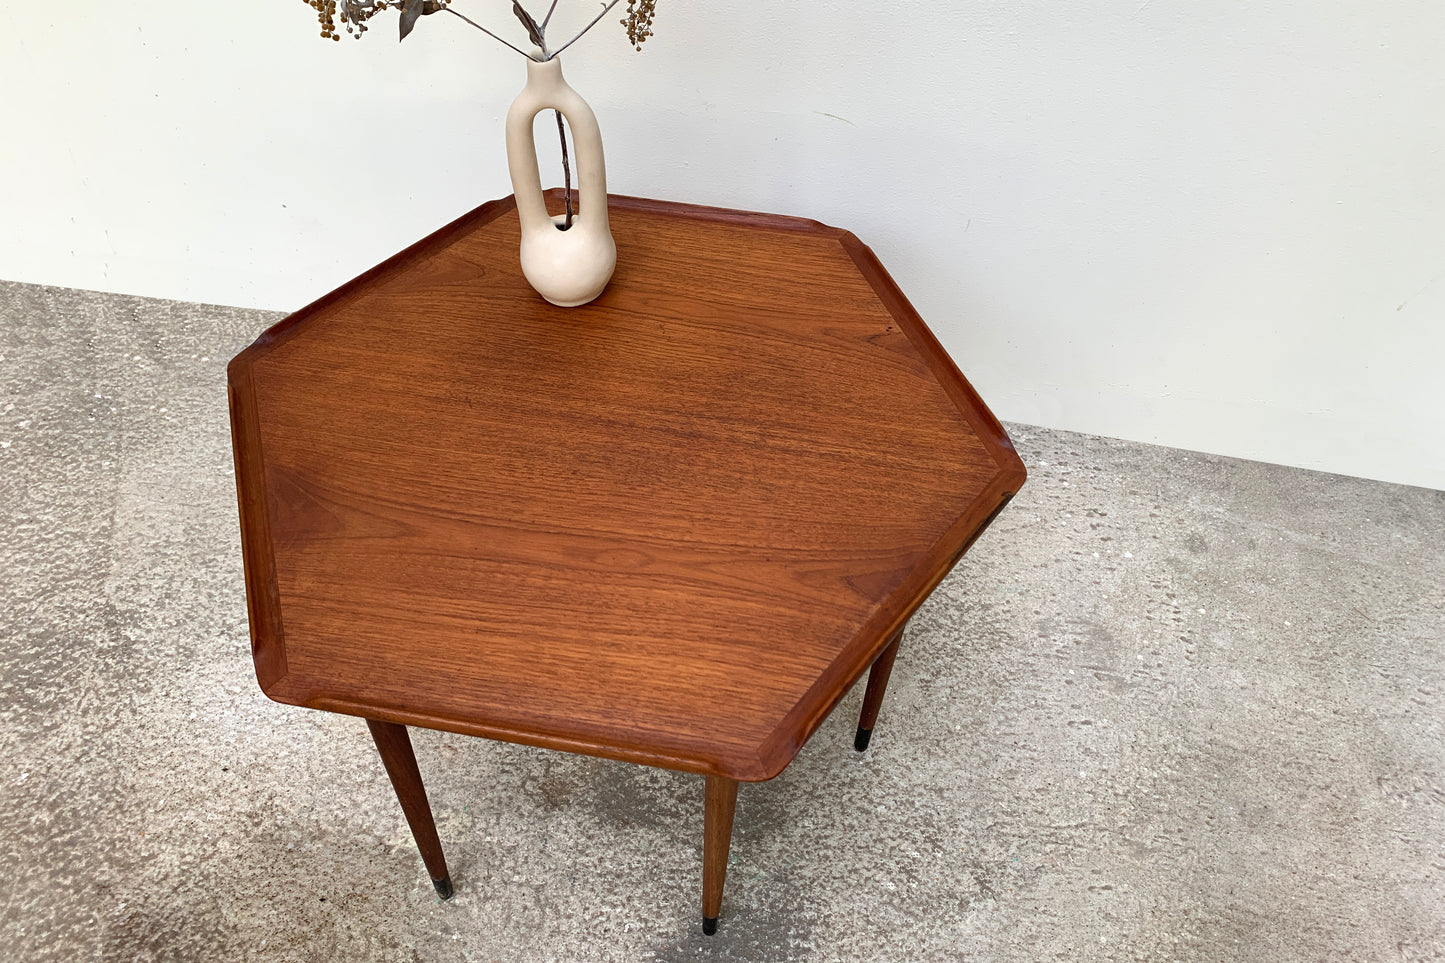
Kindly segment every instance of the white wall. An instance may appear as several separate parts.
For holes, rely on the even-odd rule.
[[[569,78],[595,106],[607,140],[610,189],[619,192],[810,216],[854,230],[873,247],[999,416],[1011,419],[1445,489],[1445,82],[1445,5],[1438,0],[1083,0],[1075,3],[810,0],[778,4],[661,0],[656,37],[637,55],[607,22],[565,56]],[[523,76],[520,59],[450,16],[431,17],[398,46],[392,14],[361,43],[321,41],[301,0],[247,4],[81,1],[10,6],[0,44],[0,278],[279,309],[294,309],[481,201],[508,194],[500,121]],[[518,35],[501,0],[454,0],[458,8]],[[593,4],[561,0],[575,18]]]

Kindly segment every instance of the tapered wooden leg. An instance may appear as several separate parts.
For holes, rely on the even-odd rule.
[[[705,777],[705,828],[704,851],[703,926],[704,934],[713,935],[716,931],[727,867],[738,786],[735,780],[710,775]]]
[[[870,671],[858,728],[855,738],[855,749],[860,752],[866,750],[870,741],[872,731],[877,720],[891,672],[903,633],[901,626],[888,645],[875,660]]]
[[[409,825],[437,894],[444,900],[452,898],[453,890],[441,845],[406,727],[402,725],[368,719],[368,726]]]

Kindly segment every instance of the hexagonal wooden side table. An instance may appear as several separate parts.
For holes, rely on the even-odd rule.
[[[230,397],[253,654],[260,685],[272,700],[365,717],[439,894],[452,886],[405,726],[414,725],[694,772],[705,776],[704,929],[712,933],[719,912],[738,781],[766,781],[781,771],[854,682],[872,666],[856,746],[866,748],[905,622],[1023,482],[1026,472],[1003,431],[870,251],[851,234],[810,221],[613,196],[609,210],[619,254],[616,277],[597,301],[576,310],[552,307],[527,287],[516,262],[517,214],[511,198],[482,206],[273,327],[229,364]]]

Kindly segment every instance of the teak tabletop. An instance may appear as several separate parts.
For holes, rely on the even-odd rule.
[[[619,268],[605,293],[584,308],[554,308],[529,289],[516,263],[517,215],[512,199],[487,203],[273,327],[230,363],[229,378],[248,600],[258,681],[273,700],[367,717],[439,891],[447,878],[404,726],[415,725],[689,771],[709,777],[705,925],[715,926],[726,842],[737,783],[776,776],[866,668],[875,667],[858,743],[865,746],[904,623],[1024,480],[1025,470],[1003,431],[868,249],[851,234],[816,222],[612,196],[609,209]]]

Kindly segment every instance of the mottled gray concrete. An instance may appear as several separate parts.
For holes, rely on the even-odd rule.
[[[414,736],[459,890],[450,904],[436,901],[361,722],[268,703],[251,676],[225,409],[224,362],[276,315],[0,283],[0,959],[47,961],[1119,960],[1412,961],[1445,957],[1445,494],[1023,426],[1011,429],[1032,474],[1029,484],[911,623],[870,753],[852,752],[856,690],[778,780],[742,789],[722,929],[710,940],[699,934],[701,787],[696,777],[428,732]]]

